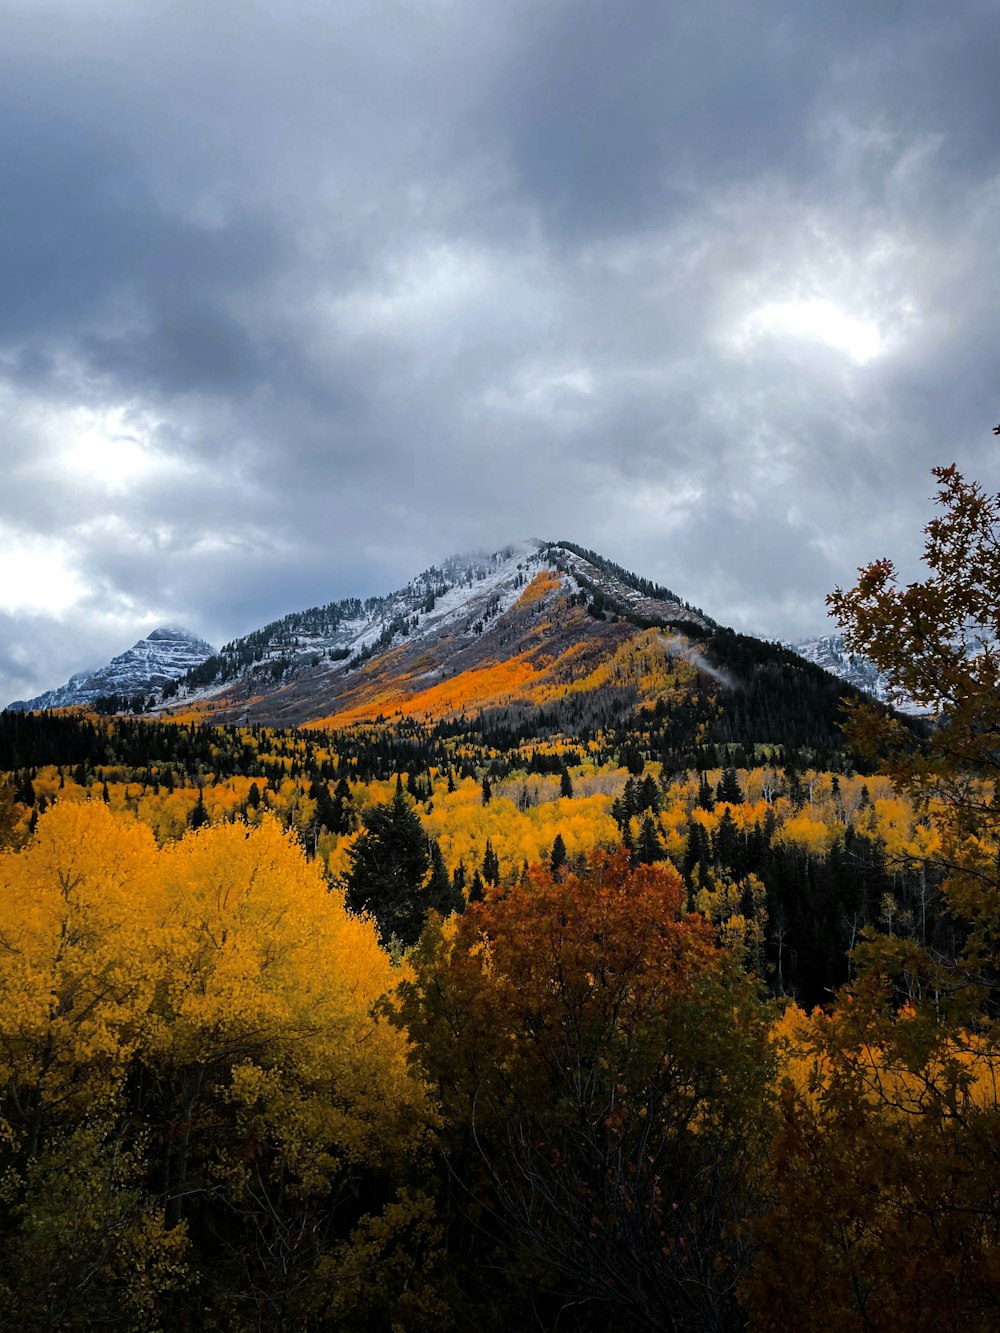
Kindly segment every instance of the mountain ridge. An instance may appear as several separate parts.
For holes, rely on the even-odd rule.
[[[706,634],[716,623],[672,593],[573,543],[529,539],[492,552],[453,557],[422,572],[397,591],[381,598],[349,599],[290,614],[230,643],[168,691],[164,706],[187,699],[219,720],[295,725],[374,719],[386,710],[431,717],[457,715],[465,702],[480,707],[505,705],[522,696],[553,692],[586,666],[591,672],[638,630],[658,628]],[[472,699],[444,689],[447,680],[467,673]]]
[[[435,723],[482,715],[516,731],[587,728],[620,723],[638,708],[671,698],[707,724],[710,697],[718,695],[715,711],[750,707],[725,695],[750,688],[766,694],[753,705],[772,719],[785,710],[784,698],[816,691],[824,714],[836,694],[833,677],[874,693],[872,676],[829,637],[782,646],[728,630],[673,592],[573,542],[531,538],[488,552],[452,556],[426,569],[391,594],[365,598],[350,597],[287,614],[215,649],[186,631],[162,626],[98,671],[78,673],[67,685],[11,707],[58,708],[111,696],[124,708],[133,694],[154,714],[214,722],[335,728],[403,719]],[[748,722],[735,726],[746,741]]]
[[[216,651],[211,645],[185,629],[174,626],[159,626],[103,666],[76,673],[63,685],[26,700],[14,701],[7,706],[16,712],[90,705],[102,699],[125,699],[158,692],[170,682],[181,678],[190,670]]]

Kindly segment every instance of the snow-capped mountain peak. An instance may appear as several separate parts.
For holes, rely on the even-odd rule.
[[[94,670],[77,673],[64,685],[31,699],[12,703],[9,707],[19,710],[46,709],[92,704],[95,700],[110,696],[129,698],[159,691],[170,682],[180,679],[215,653],[211,645],[182,628],[165,626],[157,628],[105,665]]]

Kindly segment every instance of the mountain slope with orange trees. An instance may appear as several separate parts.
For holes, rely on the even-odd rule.
[[[857,692],[788,649],[725,629],[673,593],[571,542],[545,543],[534,539],[488,555],[454,558],[426,571],[390,597],[337,602],[287,616],[231,644],[164,692],[153,711],[177,720],[346,731],[358,728],[439,728],[476,736],[487,748],[503,750],[536,740],[595,738],[612,754],[636,747],[673,766],[689,762],[694,749],[705,742],[748,747],[772,744],[801,746],[818,755],[838,748],[841,700]]]
[[[688,635],[708,633],[713,623],[665,589],[628,575],[580,548],[534,541],[425,572],[391,598],[335,604],[287,618],[235,643],[190,676],[184,689],[170,693],[163,707],[214,720],[335,727],[407,716],[430,722],[474,716],[486,710],[525,708],[536,711],[560,702],[565,694],[601,696],[598,711],[621,713],[696,673],[692,665],[700,651]]]

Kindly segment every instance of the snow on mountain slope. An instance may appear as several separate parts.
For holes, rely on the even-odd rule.
[[[533,539],[510,545],[494,553],[456,556],[424,571],[395,593],[380,598],[348,599],[288,615],[224,646],[220,653],[191,672],[180,685],[164,691],[163,707],[206,710],[220,720],[269,720],[293,725],[321,717],[377,714],[383,701],[389,710],[460,673],[495,669],[529,653],[536,673],[544,648],[531,626],[557,621],[545,649],[550,661],[575,644],[577,649],[603,635],[609,653],[623,636],[611,622],[627,622],[630,635],[644,626],[696,626],[699,630],[713,623],[669,592],[574,544]],[[526,607],[521,601],[532,588]]]
[[[125,697],[152,693],[181,678],[215,653],[212,646],[183,629],[172,627],[159,627],[101,668],[78,673],[62,686],[29,700],[13,702],[9,707],[16,710],[51,709],[92,703],[98,697],[114,695]]]
[[[828,635],[815,637],[785,645],[802,657],[900,712],[914,716],[928,716],[932,710],[916,703],[908,697],[895,692],[888,677],[866,659],[849,652],[841,635]]]
[[[426,570],[396,592],[383,597],[351,598],[289,614],[225,645],[218,654],[188,674],[182,696],[211,697],[234,680],[275,681],[306,666],[319,667],[323,664],[338,672],[361,665],[396,642],[438,637],[445,633],[465,634],[483,626],[511,607],[543,561],[544,542],[533,540],[510,545],[495,553],[456,556]]]

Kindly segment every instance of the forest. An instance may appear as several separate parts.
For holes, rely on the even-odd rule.
[[[658,681],[655,701],[574,722],[572,688],[531,715],[486,713],[440,723],[405,716],[297,731],[81,712],[0,716],[0,1328],[466,1330],[632,1331],[995,1329],[1000,1323],[998,965],[1000,961],[1000,843],[995,788],[1000,742],[1000,498],[942,467],[938,516],[925,529],[926,580],[900,588],[890,561],[876,561],[829,600],[852,645],[937,714],[925,728],[855,697],[837,725],[835,690],[811,667],[791,691],[774,654],[729,631],[713,634],[715,658],[746,683],[727,698]]]

